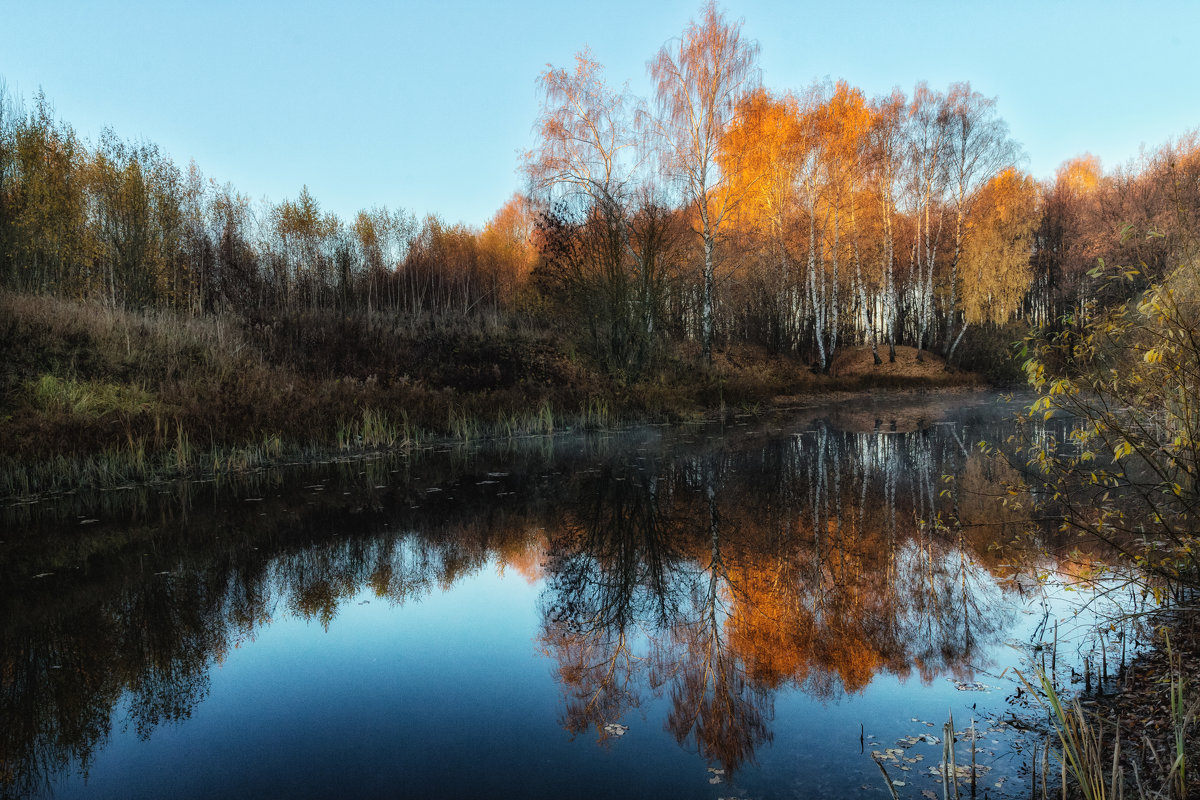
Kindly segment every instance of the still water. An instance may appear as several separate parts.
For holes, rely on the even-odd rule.
[[[191,483],[8,506],[0,546],[0,714],[0,793],[15,797],[532,797],[887,797],[876,753],[901,797],[941,796],[944,724],[954,714],[958,764],[970,763],[969,724],[975,721],[978,797],[1023,795],[1041,733],[1026,731],[1013,667],[1028,669],[1056,632],[1060,673],[1125,639],[1123,629],[1098,642],[1086,631],[1098,612],[1086,584],[1062,588],[1078,571],[1051,536],[1005,548],[1026,525],[1028,512],[998,504],[1013,469],[979,455],[978,441],[1004,441],[1012,411],[988,395],[868,400],[726,423],[532,439],[380,459],[276,470],[233,483]]]

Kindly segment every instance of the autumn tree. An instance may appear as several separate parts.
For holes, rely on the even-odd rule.
[[[975,227],[967,224],[981,187],[1005,169],[1012,166],[1019,156],[1019,148],[1008,135],[1007,125],[996,112],[996,101],[972,90],[969,83],[956,83],[951,86],[945,100],[945,113],[947,117],[946,160],[950,198],[955,218],[954,241],[948,280],[947,320],[943,350],[948,365],[968,323],[960,303],[964,290],[959,288],[959,268],[964,246]],[[956,322],[959,328],[955,337]]]
[[[171,294],[176,298],[176,304],[195,314],[203,311],[215,260],[215,249],[208,229],[206,207],[208,203],[210,183],[206,181],[196,163],[192,160],[180,184],[179,207],[181,254],[177,268],[172,274]]]
[[[250,200],[239,193],[229,184],[215,187],[207,209],[207,227],[215,248],[215,257],[211,274],[204,281],[205,309],[228,308],[240,312],[264,303],[267,288],[259,252],[254,246],[252,224],[252,210]]]
[[[963,324],[949,351],[951,357],[967,325],[983,323],[1003,324],[1019,309],[1031,283],[1032,271],[1030,262],[1033,234],[1037,219],[1038,188],[1030,176],[1008,167],[979,188],[973,200],[971,218],[965,223],[970,229],[961,256]]]
[[[358,211],[351,228],[363,274],[368,314],[382,303],[394,309],[401,304],[398,288],[399,280],[398,273],[407,256],[411,242],[417,232],[417,222],[414,216],[402,209],[390,210],[385,206]]]
[[[601,64],[593,59],[588,49],[577,53],[574,71],[549,66],[539,79],[542,96],[542,107],[536,127],[539,135],[539,147],[525,155],[524,170],[536,188],[549,194],[575,199],[582,198],[599,205],[619,205],[628,200],[639,164],[638,144],[632,118],[634,100],[627,92],[614,90],[605,81]]]
[[[905,121],[907,100],[900,90],[894,90],[890,95],[878,98],[872,102],[871,124],[868,133],[868,154],[865,165],[868,180],[879,207],[880,237],[878,252],[882,299],[879,316],[880,324],[889,345],[889,362],[895,362],[895,347],[898,310],[895,265],[896,232],[895,225],[897,183],[903,170]]]
[[[335,215],[323,213],[317,200],[304,185],[296,200],[285,200],[273,209],[271,217],[274,231],[281,247],[280,255],[284,260],[285,292],[299,291],[302,304],[306,300],[309,306],[316,306],[331,284],[331,259],[328,247],[341,225]]]
[[[1049,325],[1062,314],[1071,303],[1068,297],[1081,297],[1086,273],[1095,263],[1097,254],[1089,252],[1081,234],[1085,218],[1093,215],[1087,210],[1096,198],[1103,175],[1099,159],[1089,153],[1066,161],[1059,167],[1053,180],[1043,187],[1039,223],[1036,233],[1033,259],[1035,274],[1029,305],[1031,321],[1037,325]]]
[[[16,286],[19,273],[14,251],[16,245],[15,210],[17,177],[15,167],[15,134],[18,113],[14,99],[9,93],[5,82],[0,79],[0,277],[6,285]]]
[[[612,369],[638,371],[647,363],[659,328],[665,235],[670,229],[647,166],[651,158],[638,131],[634,111],[636,101],[625,92],[611,89],[604,80],[602,68],[586,50],[577,55],[574,72],[549,67],[541,77],[543,94],[539,147],[526,156],[524,169],[543,198],[543,278],[551,276],[562,284],[575,309],[587,320],[590,341],[602,361]]]
[[[915,227],[912,237],[911,277],[909,283],[917,359],[922,360],[921,349],[933,339],[934,313],[934,275],[944,222],[945,193],[949,176],[947,165],[947,146],[950,133],[950,120],[944,94],[931,89],[922,81],[915,89],[908,110],[908,172],[910,207],[909,215]]]
[[[52,106],[40,91],[25,117],[15,116],[7,140],[9,185],[5,193],[9,251],[15,285],[24,290],[37,292],[54,291],[76,296],[84,295],[94,285],[87,274],[79,268],[86,258],[88,247],[85,217],[87,197],[82,172],[86,151],[70,126],[55,119]],[[15,110],[9,105],[9,115]]]
[[[150,305],[160,301],[171,302],[169,289],[181,255],[180,176],[178,169],[151,144],[133,144],[123,141],[111,131],[105,131],[89,168],[89,187],[94,199],[92,206],[94,229],[97,234],[95,255],[101,274],[107,276],[107,293],[111,302],[139,306]]]
[[[1127,292],[1128,300],[1107,305],[1091,300],[1071,325],[1034,330],[1027,340],[1026,376],[1039,396],[1027,410],[1027,430],[1044,418],[1062,414],[1074,422],[1064,432],[1025,437],[1022,455],[1026,460],[1025,480],[1038,513],[1061,520],[1061,529],[1096,540],[1126,555],[1141,573],[1160,581],[1182,597],[1200,588],[1200,543],[1195,522],[1200,511],[1200,374],[1200,265],[1194,260],[1182,264],[1143,290],[1127,291],[1146,279],[1138,266],[1096,267],[1091,276],[1097,281]]]
[[[730,229],[736,235],[743,258],[756,250],[759,270],[745,270],[742,280],[758,290],[744,302],[757,305],[755,320],[764,328],[759,332],[769,349],[777,351],[795,348],[797,343],[801,296],[797,288],[797,277],[789,246],[789,224],[796,211],[796,160],[799,155],[799,138],[796,105],[792,98],[774,96],[760,88],[744,98],[732,123],[721,140],[719,166],[729,177],[732,194],[741,198],[741,202],[731,210]]]
[[[500,298],[510,303],[528,281],[536,259],[536,249],[533,242],[535,215],[529,198],[515,194],[501,206],[480,232],[480,247],[489,270],[495,277]]]
[[[720,141],[734,118],[742,98],[757,87],[760,77],[757,65],[758,45],[741,37],[741,22],[728,22],[713,1],[702,7],[700,22],[691,21],[680,38],[667,43],[647,65],[656,89],[657,110],[656,131],[670,171],[681,181],[687,201],[695,210],[703,252],[701,315],[701,337],[704,360],[711,361],[714,326],[715,243],[727,217],[739,198],[732,191],[735,187],[728,169],[723,170],[719,162]]]
[[[827,248],[830,254],[828,281],[825,275],[820,276],[822,305],[828,304],[828,323],[825,327],[828,342],[817,341],[822,357],[821,370],[827,373],[837,348],[841,308],[841,261],[843,245],[841,237],[843,217],[848,217],[856,285],[861,284],[862,276],[858,231],[857,195],[870,115],[863,94],[840,80],[817,116],[818,131],[823,141],[820,157],[824,162],[823,173],[826,183],[825,202],[831,228]]]

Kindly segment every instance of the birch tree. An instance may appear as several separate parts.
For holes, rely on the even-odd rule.
[[[808,307],[818,359],[818,368],[824,370],[831,357],[826,348],[827,331],[829,326],[828,285],[825,263],[824,234],[827,205],[824,199],[828,161],[823,154],[827,145],[824,120],[827,110],[826,86],[815,85],[801,103],[799,114],[801,123],[797,130],[796,181],[800,188],[799,193],[802,208],[808,223],[808,251],[806,265],[806,277],[808,292]],[[818,215],[823,218],[818,226]]]
[[[880,270],[883,282],[880,327],[885,333],[889,348],[889,362],[894,363],[896,358],[895,341],[897,317],[897,306],[895,272],[895,243],[896,183],[902,169],[904,130],[903,126],[907,99],[897,88],[891,95],[876,99],[872,105],[872,123],[868,135],[869,142],[868,175],[880,207],[881,232],[880,253]]]
[[[681,182],[688,202],[695,210],[703,251],[701,315],[702,356],[711,363],[714,323],[715,243],[735,200],[729,175],[718,163],[721,138],[735,117],[740,100],[759,85],[760,76],[757,65],[758,43],[742,38],[741,22],[729,22],[712,1],[702,8],[700,21],[690,21],[682,36],[665,44],[647,66],[656,88],[657,115],[655,124],[669,169]]]
[[[651,340],[656,337],[659,278],[658,262],[661,215],[656,212],[657,201],[645,167],[651,158],[638,125],[637,101],[625,90],[615,90],[605,83],[602,67],[586,49],[578,54],[574,71],[549,66],[539,79],[544,97],[538,125],[540,146],[526,155],[524,169],[547,205],[557,200],[569,210],[565,218],[556,208],[545,219],[558,263],[552,270],[559,280],[567,280],[581,311],[592,320],[593,343],[606,342],[600,349],[601,359],[620,369],[639,369],[648,355]],[[564,249],[571,238],[588,240]]]
[[[921,349],[926,345],[926,335],[932,338],[933,310],[933,277],[943,222],[944,198],[947,173],[945,164],[949,122],[944,94],[933,91],[923,82],[917,85],[909,109],[909,164],[911,180],[910,187],[916,231],[913,242],[912,278],[910,289],[915,320],[917,360],[922,361]]]
[[[868,110],[861,92],[840,80],[825,106],[821,118],[822,156],[825,162],[826,198],[832,227],[831,234],[828,285],[829,323],[827,327],[828,345],[824,347],[822,371],[828,372],[837,349],[841,311],[841,253],[843,248],[841,236],[843,214],[849,217],[852,256],[855,269],[852,283],[861,293],[862,278],[860,253],[858,243],[856,197],[868,120]],[[860,296],[865,305],[865,294]]]

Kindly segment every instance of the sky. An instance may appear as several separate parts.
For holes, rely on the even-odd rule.
[[[520,155],[535,145],[534,125],[539,109],[538,77],[548,64],[568,67],[584,45],[605,68],[608,81],[649,97],[646,62],[699,12],[700,0],[617,0],[601,3],[427,0],[354,2],[192,1],[125,2],[37,0],[0,0],[0,76],[11,93],[29,99],[40,87],[63,120],[93,143],[106,125],[124,138],[153,141],[183,168],[193,159],[206,175],[255,199],[294,199],[306,184],[325,210],[350,218],[360,209],[381,205],[481,226],[521,185]],[[1200,126],[1200,62],[1194,48],[1200,33],[1200,2],[1099,2],[962,0],[958,2],[775,2],[771,0],[723,0],[726,17],[744,20],[743,35],[759,42],[763,84],[773,90],[803,89],[817,79],[846,80],[872,96],[925,81],[937,89],[962,80],[996,101],[1035,178],[1049,177],[1064,160],[1091,151],[1109,169]]]

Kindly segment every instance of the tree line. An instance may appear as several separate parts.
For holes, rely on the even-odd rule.
[[[524,163],[556,246],[544,252],[540,268],[574,289],[578,307],[603,330],[595,345],[618,361],[638,361],[658,331],[694,340],[710,355],[714,341],[744,340],[805,357],[827,372],[841,344],[870,345],[879,364],[882,345],[894,361],[897,342],[940,353],[951,361],[968,330],[1007,324],[1060,325],[1098,289],[1087,273],[1102,258],[1149,264],[1158,274],[1181,256],[1200,201],[1200,153],[1194,133],[1105,175],[1094,157],[1086,155],[1064,164],[1056,177],[1041,184],[1021,168],[1024,157],[992,99],[959,82],[940,91],[925,84],[872,98],[845,82],[816,82],[800,91],[773,91],[760,85],[756,46],[710,2],[680,37],[667,43],[647,64],[655,96],[642,99],[606,83],[603,67],[584,49],[572,69],[550,67],[541,77],[543,103],[538,144]],[[575,247],[563,246],[563,228]]]
[[[871,345],[877,364],[903,344],[953,360],[967,333],[1008,324],[1060,326],[1105,290],[1087,275],[1100,259],[1142,265],[1146,281],[1183,257],[1200,208],[1200,148],[1193,133],[1106,174],[1090,155],[1067,162],[1051,180],[1039,182],[1022,169],[1023,156],[992,99],[961,82],[940,90],[924,84],[872,98],[841,80],[783,92],[762,87],[756,45],[712,3],[647,63],[655,95],[644,99],[606,82],[603,67],[583,50],[572,69],[549,67],[539,78],[542,100],[535,145],[520,165],[529,185],[480,229],[376,206],[347,221],[327,212],[305,187],[295,199],[255,202],[228,185],[206,179],[194,162],[182,169],[152,143],[124,140],[108,129],[93,143],[83,141],[39,92],[28,105],[0,90],[0,284],[13,291],[60,294],[123,306],[168,306],[196,314],[306,308],[435,315],[518,314],[562,327],[609,370],[635,376],[654,363],[670,343],[693,342],[707,361],[716,347],[743,342],[799,357],[827,372],[843,345]]]
[[[194,162],[182,169],[154,144],[125,140],[106,129],[94,145],[83,141],[69,124],[57,118],[48,99],[39,92],[29,106],[0,89],[0,282],[10,290],[90,299],[122,307],[166,306],[192,313],[247,312],[255,308],[326,307],[428,311],[501,307],[511,298],[521,273],[528,271],[522,233],[512,207],[505,206],[483,231],[384,207],[361,210],[349,222],[325,211],[305,186],[295,199],[255,202],[232,186],[206,178]]]

